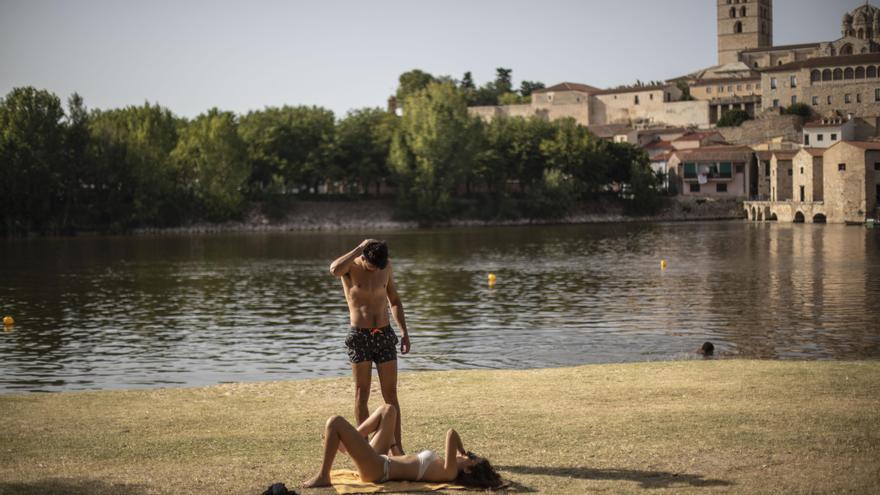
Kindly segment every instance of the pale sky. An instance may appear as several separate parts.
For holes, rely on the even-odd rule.
[[[494,78],[495,67],[512,68],[516,87],[523,78],[551,85],[567,80],[602,87],[675,77],[716,63],[715,0],[441,0],[333,0],[307,1],[138,0],[0,0],[0,97],[15,87],[28,85],[50,90],[65,100],[73,92],[81,93],[88,108],[115,108],[147,101],[159,103],[181,116],[193,117],[214,106],[239,113],[268,106],[317,105],[329,108],[340,118],[349,109],[384,106],[401,73],[414,68],[459,79],[465,71],[471,71],[478,86]],[[839,39],[842,14],[862,4],[863,0],[775,0],[775,45]]]

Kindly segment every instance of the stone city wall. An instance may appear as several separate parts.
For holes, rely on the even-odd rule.
[[[776,140],[787,142],[800,142],[802,126],[801,117],[788,115],[763,115],[757,119],[744,122],[740,127],[721,127],[717,128],[727,143],[742,145],[749,145]]]

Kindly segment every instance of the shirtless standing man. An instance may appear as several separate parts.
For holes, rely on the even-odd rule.
[[[351,363],[356,388],[355,395],[355,415],[359,425],[369,417],[368,403],[371,385],[372,363],[376,363],[382,394],[386,403],[396,407],[399,415],[400,408],[397,392],[397,365],[396,346],[398,339],[389,323],[388,307],[401,333],[400,348],[402,355],[410,351],[410,343],[402,304],[392,279],[392,267],[388,259],[388,249],[384,242],[367,239],[351,251],[334,261],[329,268],[333,275],[341,278],[343,289],[350,313],[351,330],[345,341]],[[395,431],[395,444],[391,447],[394,455],[403,455],[401,439],[401,423],[398,418]]]

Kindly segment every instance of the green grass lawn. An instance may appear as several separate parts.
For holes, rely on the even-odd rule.
[[[399,378],[405,446],[410,452],[429,447],[442,451],[445,430],[451,426],[461,432],[465,447],[490,458],[511,485],[510,492],[571,493],[699,493],[710,492],[763,493],[880,493],[880,362],[797,362],[717,360],[591,366],[525,371],[465,371],[405,373]],[[238,384],[194,388],[0,396],[0,494],[202,494],[257,494],[278,480],[304,493],[329,494],[332,490],[299,490],[298,485],[318,468],[323,424],[330,414],[353,415],[353,385],[350,378]],[[375,386],[370,406],[379,405],[382,397]],[[337,467],[352,467],[348,459],[341,455]]]

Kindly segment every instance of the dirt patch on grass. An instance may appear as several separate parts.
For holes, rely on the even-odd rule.
[[[488,456],[512,483],[510,492],[572,493],[601,492],[701,493],[709,491],[744,493],[867,493],[876,491],[880,477],[880,362],[785,362],[732,360],[585,366],[576,368],[518,371],[462,371],[407,373],[399,379],[406,449],[441,449],[446,427],[453,426],[461,432],[467,448]],[[352,415],[353,387],[349,378],[300,381],[219,385],[206,388],[0,396],[0,493],[176,494],[210,492],[256,494],[278,480],[295,487],[319,466],[320,430],[330,414]],[[377,405],[381,394],[375,389],[371,405]],[[334,493],[330,490],[309,490],[304,493]],[[341,458],[338,467],[353,467]]]

